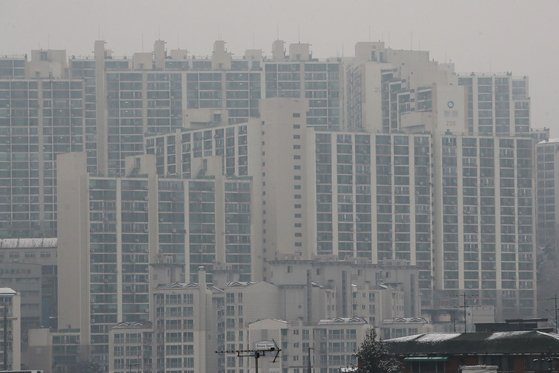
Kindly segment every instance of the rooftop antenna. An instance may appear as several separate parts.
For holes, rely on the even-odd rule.
[[[220,26],[218,23],[218,40],[221,40],[221,35]]]
[[[177,49],[180,49],[180,36],[178,32],[177,35]]]
[[[298,43],[300,43],[300,25],[298,25]]]
[[[388,45],[389,49],[391,45],[390,42],[391,44],[390,39],[390,31],[388,34]]]
[[[142,54],[144,51],[144,36],[142,33],[141,37],[142,45]]]
[[[50,50],[50,34],[48,34],[47,37],[47,50]]]
[[[410,39],[411,37],[410,42],[411,46],[411,50],[413,50],[413,30],[411,33]]]
[[[161,40],[160,35],[160,24],[158,24],[158,40]]]
[[[279,24],[277,24],[276,27],[276,40],[279,40]]]
[[[369,31],[368,40],[370,43],[371,39],[371,28],[369,25]]]
[[[99,23],[98,26],[98,40],[101,40],[100,25]]]
[[[223,354],[228,354],[230,353],[237,354],[237,357],[241,358],[244,357],[254,357],[255,361],[255,373],[258,373],[258,367],[259,369],[258,362],[259,358],[265,356],[266,352],[276,353],[272,362],[275,363],[282,349],[278,347],[277,343],[272,339],[274,347],[269,345],[265,346],[266,347],[244,350],[229,350],[215,351],[216,353]],[[257,347],[258,345],[254,346]]]

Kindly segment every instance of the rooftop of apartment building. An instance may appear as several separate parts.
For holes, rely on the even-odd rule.
[[[333,325],[360,324],[369,324],[368,321],[361,317],[356,317],[346,318],[338,317],[336,318],[319,320],[318,325]]]
[[[538,145],[542,145],[549,144],[559,143],[559,138],[549,138],[551,139],[546,139],[542,141],[538,142],[537,146]]]

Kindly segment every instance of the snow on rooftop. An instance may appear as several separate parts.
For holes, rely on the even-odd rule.
[[[412,335],[408,336],[395,338],[387,340],[387,341],[394,342],[406,342],[414,340],[420,337],[422,335],[419,335],[415,334],[417,335]]]
[[[406,342],[415,340],[416,342],[425,343],[433,343],[450,340],[455,338],[461,335],[460,333],[425,333],[427,334],[414,335],[410,336],[391,339],[388,341],[393,342]]]
[[[559,143],[559,138],[553,138],[549,139],[543,140],[537,143],[537,145],[555,144]]]
[[[487,339],[488,340],[495,340],[505,338],[509,338],[509,337],[521,335],[530,333],[533,331],[511,331],[507,332],[496,332],[490,335]]]
[[[10,288],[0,288],[0,295],[14,295],[18,293],[14,290]]]

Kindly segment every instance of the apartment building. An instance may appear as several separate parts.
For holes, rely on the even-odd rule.
[[[35,80],[16,79],[0,81],[0,238],[56,237],[57,219],[56,200],[56,180],[57,175],[56,156],[62,153],[83,151],[84,116],[83,107],[83,82],[67,80]]]
[[[56,327],[57,307],[57,238],[39,238],[37,239],[0,239],[0,285],[12,288],[20,293],[21,301],[21,327],[25,334],[29,328],[50,327]]]
[[[404,121],[404,114],[415,113],[424,113],[437,112],[432,101],[436,90],[453,91],[454,95],[464,92],[463,88],[458,87],[458,81],[453,64],[441,63],[431,60],[427,51],[394,50],[385,47],[384,42],[358,42],[355,47],[355,58],[344,59],[345,117],[343,129],[352,132],[362,129],[368,132],[395,132],[400,130]],[[459,104],[460,100],[448,98]]]
[[[459,301],[458,295],[465,293],[467,306],[479,301],[483,305],[496,306],[497,314],[504,318],[534,316],[536,307],[535,258],[535,173],[534,146],[531,138],[513,137],[458,136],[448,132],[434,135],[434,238],[437,245],[434,261],[436,289],[444,290],[445,302],[457,306]]]
[[[59,300],[67,306],[59,311],[60,324],[81,329],[83,341],[91,341],[92,355],[107,356],[109,328],[116,323],[148,320],[151,311],[150,296],[158,284],[191,281],[198,281],[198,268],[201,264],[207,268],[209,282],[214,266],[238,271],[243,281],[258,280],[261,273],[261,254],[258,244],[251,245],[251,240],[259,237],[259,222],[254,220],[251,214],[251,181],[249,177],[224,179],[221,174],[210,175],[212,169],[221,169],[220,161],[213,165],[211,160],[200,161],[198,177],[192,179],[158,178],[155,172],[155,156],[147,155],[130,159],[127,177],[116,178],[88,175],[85,168],[87,157],[83,152],[60,156],[59,161],[66,171],[61,178],[58,199],[63,207],[59,219],[64,228],[59,233]]]
[[[559,209],[556,202],[557,188],[559,185],[558,175],[556,171],[556,166],[559,162],[557,155],[559,148],[559,139],[549,139],[539,142],[536,146],[537,184],[537,243],[542,246],[549,245],[556,246],[556,230],[557,226],[556,213]]]
[[[529,79],[525,76],[521,77],[506,73],[492,74],[472,73],[468,75],[464,74],[458,74],[458,81],[460,85],[467,87],[468,101],[468,133],[473,134],[502,136],[525,135],[530,135],[530,110]]]

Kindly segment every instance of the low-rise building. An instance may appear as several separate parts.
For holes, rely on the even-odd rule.
[[[446,373],[456,372],[463,366],[490,365],[498,366],[498,372],[511,372],[522,373],[530,371],[535,372],[556,371],[559,358],[559,335],[537,331],[513,331],[511,332],[477,333],[442,333],[421,334],[387,340],[386,345],[390,353],[396,355],[401,362],[401,373],[435,372]]]
[[[7,370],[14,370],[21,369],[21,325],[20,294],[11,288],[0,288],[0,303],[2,306],[4,318],[5,322],[0,322],[0,335],[4,335],[5,328],[7,328],[6,336],[8,337],[8,344],[7,349],[8,355],[7,360]],[[5,340],[0,343],[0,361],[4,361],[4,346]]]

